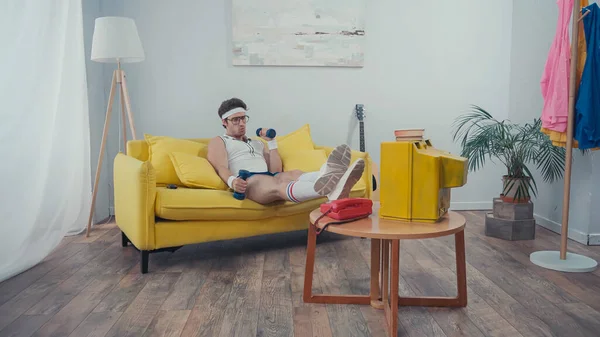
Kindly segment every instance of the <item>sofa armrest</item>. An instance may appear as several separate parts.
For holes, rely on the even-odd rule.
[[[146,161],[141,161],[135,158],[126,155],[120,152],[115,158],[113,175],[114,177],[114,200],[116,223],[121,230],[128,238],[131,243],[140,250],[151,250],[155,248],[155,233],[154,229],[155,219],[156,180],[154,169],[150,163]]]
[[[373,167],[374,163],[368,152],[363,152],[355,150],[352,150],[351,155],[351,163],[357,160],[358,158],[362,158],[365,162],[365,169],[361,178],[361,181],[363,181],[366,187],[365,198],[372,199],[373,195]],[[315,149],[324,149],[327,156],[333,151],[333,147],[327,146],[321,146],[315,144]]]

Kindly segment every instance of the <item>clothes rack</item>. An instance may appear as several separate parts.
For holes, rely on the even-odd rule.
[[[572,164],[572,156],[574,132],[575,104],[578,84],[576,78],[578,55],[579,48],[577,48],[576,43],[572,42],[571,53],[569,85],[567,130],[566,155],[563,198],[560,251],[538,251],[531,254],[530,257],[531,262],[539,266],[549,269],[566,272],[590,272],[596,270],[597,263],[594,259],[578,254],[567,252],[570,199],[570,192]],[[572,41],[578,41],[579,35],[579,28],[580,22],[588,12],[581,16],[580,11],[581,4],[580,0],[573,1],[572,22]]]

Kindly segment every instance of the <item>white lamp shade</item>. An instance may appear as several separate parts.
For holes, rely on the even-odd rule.
[[[91,60],[106,63],[115,63],[118,61],[125,63],[140,62],[144,60],[145,56],[141,41],[134,20],[130,18],[120,17],[102,17],[96,18],[91,51]]]

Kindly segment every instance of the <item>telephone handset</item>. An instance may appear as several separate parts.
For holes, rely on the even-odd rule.
[[[333,219],[342,220],[361,218],[372,214],[372,208],[373,204],[372,200],[365,198],[344,198],[346,199],[336,200],[327,203],[321,204],[320,209],[321,213]]]

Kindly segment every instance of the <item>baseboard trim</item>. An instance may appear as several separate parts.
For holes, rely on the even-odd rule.
[[[568,232],[568,238],[582,244],[587,245],[600,245],[600,234],[586,234],[580,231],[571,228]],[[562,225],[559,223],[534,213],[534,216],[538,225],[539,225],[560,235]]]
[[[592,246],[596,246],[600,245],[600,234],[589,234],[588,237],[588,245]]]
[[[453,202],[451,201],[450,205],[450,209],[454,211],[461,211],[478,210],[476,211],[483,210],[489,210],[493,208],[493,204],[492,201],[469,202]]]

